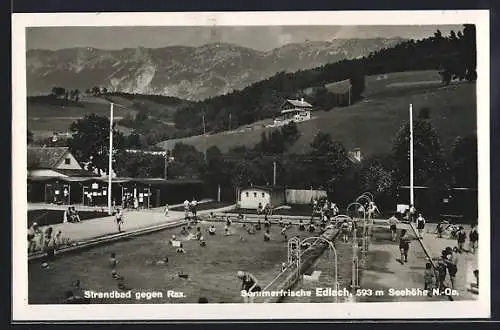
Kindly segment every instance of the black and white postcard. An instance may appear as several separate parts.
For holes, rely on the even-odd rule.
[[[168,320],[470,318],[490,317],[489,92],[489,11],[364,11],[355,12],[296,12],[13,14],[13,320]]]

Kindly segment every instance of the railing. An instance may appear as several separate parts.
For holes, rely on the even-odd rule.
[[[294,286],[304,272],[308,270],[317,258],[321,256],[325,249],[329,247],[326,241],[334,241],[341,231],[335,229],[331,229],[324,232],[321,237],[324,239],[318,238],[306,249],[300,254],[301,263],[298,267],[294,264],[289,265],[268,284],[267,284],[263,290],[265,292],[286,290]],[[285,296],[276,296],[272,297],[262,296],[257,302],[269,303],[276,302],[280,302]]]

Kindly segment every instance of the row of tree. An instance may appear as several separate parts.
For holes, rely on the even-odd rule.
[[[59,86],[54,86],[51,91],[51,96],[60,99],[62,98],[66,100],[71,100],[77,102],[79,101],[81,92],[77,89],[67,89],[63,87]]]
[[[293,123],[261,136],[261,141],[253,148],[237,147],[223,154],[216,146],[210,147],[204,154],[192,146],[180,143],[175,145],[170,154],[174,159],[168,163],[168,178],[191,179],[196,178],[204,180],[208,186],[215,187],[219,185],[232,190],[250,185],[273,185],[273,165],[277,167],[277,184],[298,189],[325,189],[334,200],[345,203],[355,198],[359,191],[370,191],[375,193],[377,200],[386,201],[393,207],[398,186],[409,185],[409,122],[403,124],[395,136],[391,152],[373,156],[359,163],[350,161],[347,150],[341,141],[332,140],[331,135],[319,132],[311,143],[309,152],[305,154],[290,154],[290,148],[301,134]],[[429,120],[429,109],[422,109],[418,117],[414,121],[414,150],[415,184],[435,188],[446,188],[454,186],[477,188],[477,139],[475,134],[457,137],[450,153],[445,153],[441,144],[438,133]],[[108,118],[91,115],[74,123],[70,129],[75,133],[70,141],[70,148],[79,161],[89,164],[90,169],[97,168],[106,171],[108,164]],[[163,177],[165,169],[165,160],[163,156],[140,154],[130,154],[125,151],[127,143],[122,134],[114,130],[114,168],[119,176],[136,177]]]

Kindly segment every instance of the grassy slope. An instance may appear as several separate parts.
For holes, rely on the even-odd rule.
[[[424,107],[431,107],[431,120],[440,133],[444,146],[448,147],[458,135],[462,135],[476,130],[476,99],[475,84],[458,83],[445,87],[439,84],[439,75],[434,71],[421,71],[388,74],[386,79],[378,80],[376,76],[367,77],[365,99],[353,106],[334,109],[328,112],[316,112],[313,116],[318,118],[299,124],[300,131],[302,135],[292,148],[292,152],[305,152],[318,131],[329,132],[334,139],[342,140],[347,148],[360,147],[365,156],[370,154],[389,151],[392,145],[392,140],[402,123],[407,120],[409,103],[413,103],[414,111],[414,116],[418,116],[418,110]],[[216,134],[206,137],[206,147],[216,145],[223,151],[238,145],[254,146],[259,140],[263,129],[255,129],[251,131]],[[161,146],[172,147],[179,141],[193,145],[202,151],[205,145],[205,139],[201,136],[162,142]],[[413,84],[416,82],[427,82],[421,85]]]
[[[148,110],[153,117],[157,116],[165,125],[173,125],[173,115],[184,101],[178,104],[166,104],[150,100],[145,96],[138,95],[126,98],[122,96],[113,95],[107,96],[108,100],[100,97],[82,97],[81,102],[77,103],[73,102],[65,102],[62,100],[54,101],[44,97],[40,97],[28,99],[28,129],[34,133],[35,137],[40,138],[52,136],[52,132],[57,131],[64,132],[68,130],[72,122],[82,117],[86,114],[94,113],[101,116],[109,116],[109,101],[115,102],[114,113],[115,119],[120,119],[127,115],[134,117],[141,110]],[[117,127],[126,134],[129,134],[131,130],[125,127]]]

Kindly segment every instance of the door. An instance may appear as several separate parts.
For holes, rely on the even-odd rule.
[[[160,207],[161,206],[160,191],[161,191],[160,189],[156,189],[156,207]]]
[[[53,203],[54,201],[54,188],[52,184],[45,184],[45,203]]]

